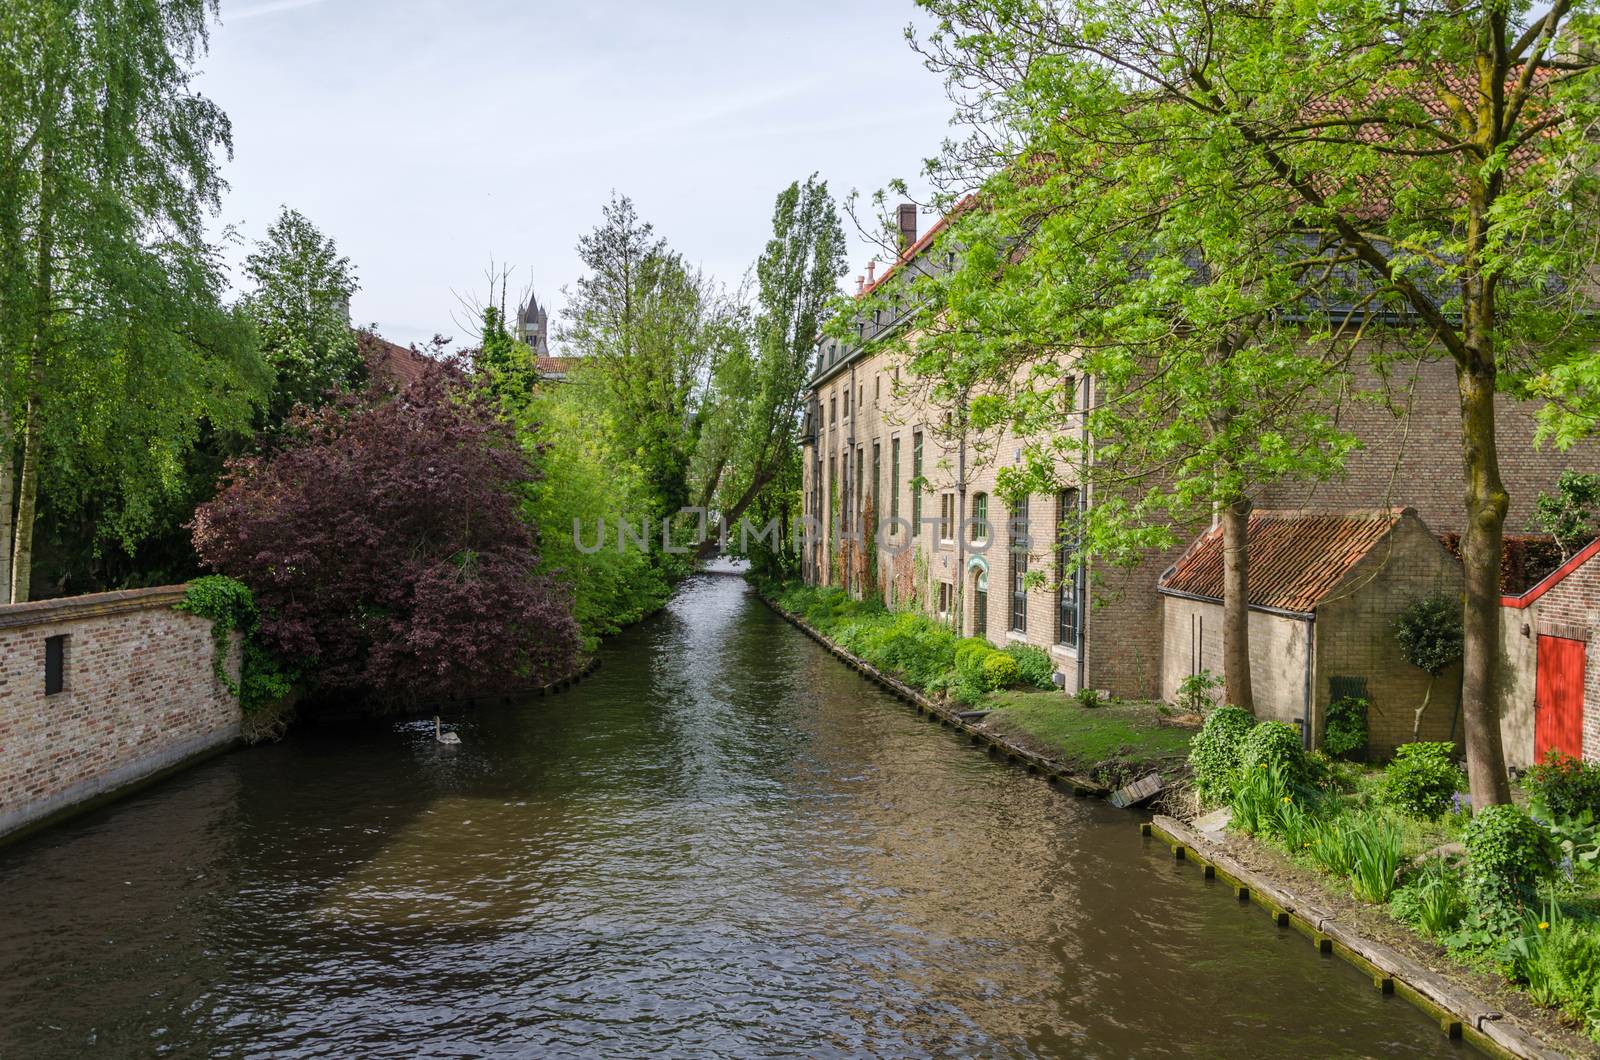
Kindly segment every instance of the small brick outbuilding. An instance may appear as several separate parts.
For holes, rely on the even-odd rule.
[[[1329,702],[1343,695],[1360,695],[1369,702],[1369,754],[1379,758],[1412,739],[1460,741],[1460,664],[1436,678],[1418,734],[1414,736],[1415,713],[1428,691],[1430,677],[1405,659],[1393,634],[1396,620],[1413,601],[1440,592],[1459,598],[1463,588],[1462,569],[1410,507],[1349,511],[1259,510],[1247,522],[1252,682],[1257,716],[1299,725],[1313,747],[1319,744]],[[1220,525],[1204,533],[1158,581],[1163,601],[1163,695],[1172,700],[1182,679],[1201,670],[1222,673],[1223,551]]]
[[[1598,538],[1524,593],[1502,598],[1500,695],[1499,702],[1503,739],[1508,765],[1526,768],[1551,750],[1600,761],[1600,647],[1595,644],[1600,623],[1600,542]]]

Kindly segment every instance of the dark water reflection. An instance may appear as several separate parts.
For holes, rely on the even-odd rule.
[[[1215,891],[1136,834],[1131,816],[1062,795],[931,728],[776,619],[731,579],[703,579],[688,586],[667,613],[614,643],[596,677],[563,696],[480,713],[461,725],[462,747],[440,747],[422,725],[360,735],[304,733],[285,745],[232,754],[0,854],[0,1056],[177,1055],[1056,1055],[1080,1057],[1436,1055],[1454,1050],[1422,1015]]]

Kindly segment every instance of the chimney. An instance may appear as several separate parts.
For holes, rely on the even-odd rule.
[[[897,208],[897,223],[899,234],[899,243],[901,254],[916,243],[918,237],[917,228],[917,207],[910,203],[900,203]]]
[[[866,284],[869,286],[875,282],[874,275],[876,263],[875,259],[868,261],[866,276]]]
[[[859,296],[864,290],[865,278],[859,274],[856,279],[857,281],[857,293]]]

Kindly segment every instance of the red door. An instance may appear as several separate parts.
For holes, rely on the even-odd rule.
[[[1581,757],[1586,643],[1582,641],[1540,634],[1537,640],[1537,662],[1534,748],[1535,760],[1540,761],[1551,748],[1574,757]]]

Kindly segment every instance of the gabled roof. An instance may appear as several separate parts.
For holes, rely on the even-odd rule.
[[[1338,512],[1294,510],[1260,510],[1251,513],[1247,523],[1249,605],[1255,607],[1309,615],[1395,527],[1405,515],[1415,516],[1415,509],[1396,507]],[[1162,593],[1219,601],[1223,598],[1224,559],[1221,525],[1206,531],[1161,578],[1157,586]]]
[[[1600,538],[1596,538],[1577,552],[1558,568],[1525,592],[1518,596],[1502,596],[1502,606],[1521,609],[1529,606],[1572,574],[1600,554]]]

